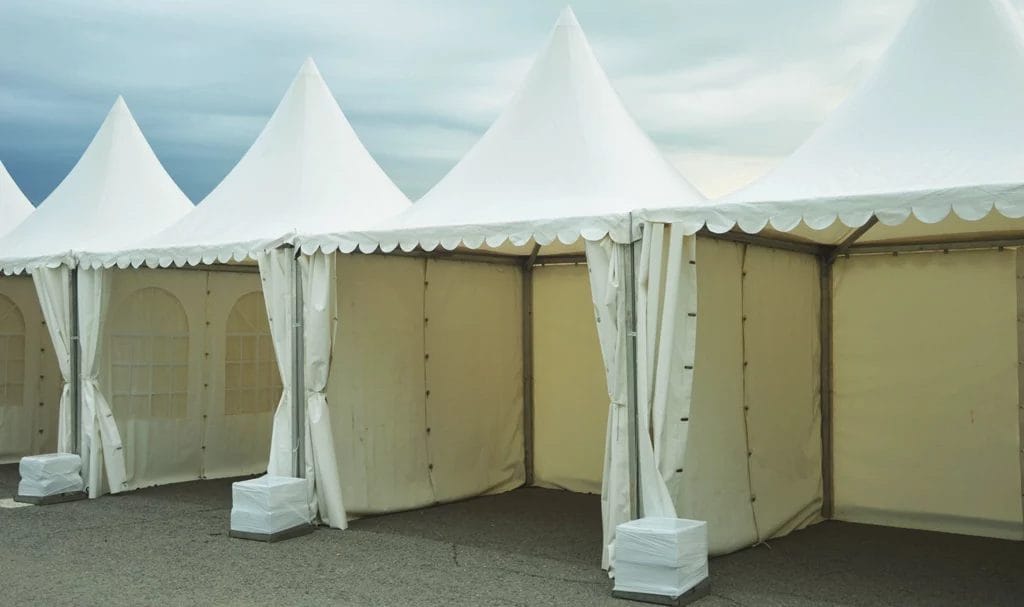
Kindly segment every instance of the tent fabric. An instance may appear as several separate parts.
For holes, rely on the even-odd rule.
[[[319,254],[299,257],[299,266],[302,273],[303,305],[303,321],[305,417],[307,477],[314,484],[319,513],[322,520],[333,528],[346,529],[347,521],[333,440],[332,427],[326,393],[338,320],[336,270],[335,255]]]
[[[608,407],[601,353],[596,331],[586,264],[542,265],[533,268],[533,377],[534,389],[533,408],[534,482],[536,486],[561,489],[582,493],[600,494]]]
[[[11,177],[4,164],[0,161],[0,237],[4,236],[18,226],[34,209],[32,205]]]
[[[818,259],[810,255],[757,247],[747,247],[742,257],[741,288],[743,337],[742,366],[743,397],[752,509],[759,541],[780,536],[820,520],[822,485],[820,372],[820,304]]]
[[[32,277],[23,275],[14,277],[0,277],[0,463],[16,463],[22,456],[56,452],[59,402],[63,381],[39,304]]]
[[[558,242],[571,245],[581,237],[596,242],[609,235],[615,242],[629,242],[634,238],[627,213],[637,207],[703,202],[703,197],[666,160],[630,116],[598,62],[570,8],[561,15],[547,44],[506,109],[479,141],[451,171],[412,207],[369,231],[330,234],[327,229],[301,236],[303,250],[362,252],[444,248],[498,246],[509,241],[517,246],[532,240],[543,245]]]
[[[1018,324],[1017,250],[1005,250],[865,256],[839,260],[835,268],[835,356],[834,407],[835,517],[841,520],[1024,540],[1021,498],[1021,468]]]
[[[79,298],[79,344],[81,375],[78,387],[81,402],[79,428],[74,427],[74,404],[71,400],[71,349],[73,345],[71,330],[72,317],[71,288],[72,273],[66,266],[50,267],[41,266],[35,269],[32,275],[38,297],[57,356],[64,382],[59,404],[57,451],[63,453],[78,452],[82,457],[82,477],[91,497],[98,497],[102,492],[102,466],[106,466],[106,477],[110,490],[116,493],[124,488],[124,456],[118,430],[109,405],[98,386],[98,356],[102,333],[102,317],[109,291],[109,280],[99,272],[84,271],[76,275]],[[74,441],[76,432],[80,441]],[[78,442],[77,451],[72,447]]]
[[[177,482],[257,474],[266,470],[275,395],[268,397],[253,376],[277,375],[266,317],[253,316],[256,326],[241,340],[228,330],[234,309],[241,303],[261,296],[257,273],[184,270],[111,270],[110,306],[103,325],[104,341],[99,385],[111,406],[125,453],[125,490]],[[261,364],[233,364],[241,353],[255,353],[248,344],[260,347]],[[228,396],[232,389],[246,389],[246,408],[233,407]],[[262,303],[251,311],[264,313]]]
[[[610,404],[606,437],[602,494],[603,549],[602,567],[610,570],[614,565],[614,540],[617,526],[634,518],[631,508],[630,426],[628,405],[629,391],[627,377],[630,372],[627,356],[628,334],[631,330],[627,325],[627,264],[635,262],[630,258],[629,245],[618,244],[606,239],[600,243],[586,242],[587,256],[597,328],[605,368]],[[650,411],[645,402],[637,402],[637,441],[639,477],[636,481],[640,508],[644,516],[675,518],[676,514],[666,485],[658,470],[654,457],[654,449],[650,436]],[[637,292],[637,307],[646,306],[648,302]],[[647,328],[637,326],[636,332],[643,332]]]
[[[379,255],[336,255],[338,268],[339,325],[327,393],[345,509],[352,516],[393,512],[508,491],[522,485],[525,477],[523,437],[522,270],[515,264]]]
[[[666,481],[682,471],[688,434],[693,381],[697,316],[696,239],[692,236],[683,236],[683,231],[660,224],[646,225],[637,278],[638,300],[637,318],[638,328],[638,397],[649,417],[648,427],[653,438],[654,457],[661,475]]]
[[[1024,138],[1024,123],[1016,109],[1024,104],[1024,29],[1016,9],[1006,0],[922,0],[871,75],[802,146],[763,179],[721,201],[712,209],[685,208],[644,210],[637,215],[647,220],[682,222],[690,233],[704,227],[719,233],[734,229],[756,234],[768,227],[786,233],[805,227],[820,231],[837,224],[850,228],[858,228],[875,216],[885,225],[898,226],[911,218],[928,225],[953,217],[968,221],[963,230],[974,229],[969,223],[994,215],[1015,219],[1024,217],[1024,153],[1018,143]]]
[[[248,260],[262,251],[291,240],[294,235],[316,231],[354,230],[366,228],[409,207],[409,202],[364,148],[311,58],[305,62],[258,138],[230,173],[191,213],[142,243],[130,248],[107,246],[83,257],[83,263],[90,266],[159,267]]]
[[[291,476],[295,474],[297,447],[292,439],[294,379],[293,365],[295,309],[294,292],[295,253],[293,249],[282,248],[262,252],[257,255],[264,299],[268,315],[275,355],[282,385],[282,392],[274,413],[271,443],[267,472],[272,476]]]
[[[296,379],[293,372],[294,330],[299,319],[295,315],[296,300],[294,271],[301,271],[303,344],[304,424],[304,467],[301,473],[308,482],[307,498],[311,519],[319,513],[323,523],[342,529],[348,527],[326,394],[337,322],[337,291],[334,255],[296,256],[296,250],[282,247],[258,255],[276,354],[284,388],[274,419],[268,473],[273,476],[293,476],[296,471],[297,446],[293,440],[294,411],[293,394]]]
[[[148,144],[123,99],[119,97],[91,142],[73,169],[46,199],[17,228],[0,239],[0,271],[13,274],[43,266],[75,265],[81,251],[105,247],[126,247],[166,226],[192,209],[192,205],[166,172]]]
[[[696,240],[698,317],[691,411],[682,472],[664,477],[679,517],[708,521],[711,554],[728,554],[820,520],[821,492],[818,331],[818,268],[814,256],[739,244],[700,236]],[[575,338],[577,331],[566,334],[562,327],[577,321],[559,316],[578,314],[576,306],[558,308],[553,301],[586,298],[585,308],[592,308],[585,266],[543,266],[534,269],[536,334],[546,327],[560,328],[549,336],[539,336],[534,345],[538,382],[535,394],[535,456],[537,482],[580,490],[563,479],[585,478],[599,488],[606,428],[592,426],[592,420],[606,421],[608,396],[592,394],[595,386],[604,386],[604,371],[592,319],[587,325],[589,339]],[[559,390],[543,389],[542,374],[555,375],[568,369]],[[546,411],[566,406],[559,416]]]
[[[83,269],[77,272],[79,308],[80,388],[83,445],[80,453],[88,454],[88,465],[83,461],[83,474],[91,498],[99,497],[101,490],[101,467],[106,473],[107,485],[112,493],[118,493],[125,488],[125,468],[124,453],[119,431],[110,404],[99,387],[101,345],[103,340],[103,326],[110,293],[110,276],[108,271]]]
[[[73,422],[73,406],[70,400],[71,362],[71,308],[69,304],[71,296],[70,281],[70,270],[66,267],[47,268],[43,267],[36,269],[32,276],[38,299],[63,380],[63,384],[58,411],[57,451],[63,453],[71,453],[76,440],[76,429]],[[85,457],[82,465],[86,464]]]

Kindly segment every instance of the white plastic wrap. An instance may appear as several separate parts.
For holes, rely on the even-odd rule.
[[[311,518],[306,496],[307,483],[306,479],[266,475],[255,479],[233,483],[232,490],[231,530],[246,533],[271,534],[309,523]]]
[[[708,546],[706,522],[702,521],[668,518],[645,518],[621,524],[617,527],[615,546],[615,591],[651,594],[674,597],[683,594],[708,577]]]
[[[19,466],[20,480],[18,488],[18,495],[32,497],[45,497],[83,490],[83,482],[80,474],[81,470],[81,457],[75,454],[60,453],[28,456],[21,459]]]

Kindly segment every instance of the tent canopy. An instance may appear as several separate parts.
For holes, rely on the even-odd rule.
[[[704,226],[717,233],[737,228],[749,233],[775,230],[826,243],[841,242],[852,228],[863,226],[875,217],[882,223],[861,240],[913,239],[927,236],[1007,231],[1024,212],[1024,118],[1018,108],[1024,107],[1024,31],[1015,8],[1005,0],[922,0],[871,75],[808,141],[763,179],[723,200],[713,209],[649,209],[641,214],[649,218],[686,221],[694,231]]]
[[[0,269],[13,274],[39,266],[75,265],[78,252],[101,247],[126,247],[184,215],[193,206],[166,172],[141,132],[123,99],[119,97],[86,150],[71,171],[50,195],[17,228],[0,240]]]
[[[136,247],[89,255],[87,263],[96,266],[161,266],[242,261],[297,234],[320,230],[345,230],[365,228],[409,207],[409,200],[386,175],[360,141],[312,60],[307,59],[259,137],[229,174],[190,214]]]
[[[410,209],[369,232],[304,237],[303,251],[321,250],[402,250],[468,247],[521,245],[533,240],[540,244],[576,242],[580,236],[594,241],[608,235],[619,241],[630,240],[629,211],[641,207],[704,202],[702,197],[662,155],[629,114],[599,64],[570,8],[564,9],[547,44],[507,108],[467,155],[432,189]]]
[[[1,161],[0,163],[0,236],[7,234],[21,223],[32,212],[34,208],[10,175]]]

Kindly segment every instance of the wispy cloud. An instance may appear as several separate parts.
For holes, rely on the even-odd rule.
[[[193,199],[199,199],[218,182],[255,138],[304,58],[313,55],[357,131],[387,171],[410,196],[418,196],[443,175],[480,136],[513,93],[563,5],[563,0],[486,4],[469,0],[367,0],[341,3],[313,2],[168,0],[152,2],[124,0],[6,0],[0,28],[0,156],[33,200],[40,200],[57,184],[86,144],[116,95],[123,94],[166,167]],[[711,194],[743,186],[799,144],[864,75],[908,13],[913,0],[779,0],[769,3],[746,0],[646,0],[612,3],[602,0],[580,0],[573,7],[626,104],[681,171]]]

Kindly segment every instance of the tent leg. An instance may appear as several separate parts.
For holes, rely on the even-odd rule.
[[[541,245],[537,244],[529,257],[525,260],[522,270],[522,353],[523,375],[523,425],[525,482],[525,486],[533,486],[535,481],[534,458],[534,354],[533,331],[533,270],[535,261]]]
[[[833,309],[833,291],[832,287],[833,267],[833,258],[822,255],[819,259],[820,296],[819,328],[820,350],[820,380],[822,488],[823,493],[821,513],[824,519],[833,518],[834,508],[833,459],[833,393],[832,389],[833,369],[832,359],[833,353],[832,317]]]
[[[834,306],[833,277],[834,262],[838,257],[847,253],[856,242],[878,223],[878,216],[872,216],[868,221],[848,235],[840,244],[819,256],[820,298],[819,329],[820,351],[820,389],[822,465],[822,517],[830,520],[834,514],[834,458],[833,413],[833,374],[834,370],[833,315]]]
[[[79,303],[78,292],[78,268],[71,268],[69,272],[70,349],[70,367],[69,392],[71,408],[72,440],[71,452],[83,456],[81,452],[82,439],[81,434],[81,404],[80,381],[81,376]]]
[[[623,281],[625,286],[625,315],[627,336],[626,345],[627,403],[629,450],[630,513],[633,520],[643,517],[640,479],[639,448],[639,431],[637,372],[637,340],[635,264],[637,243],[629,243],[626,247]]]
[[[295,249],[293,259],[294,298],[293,353],[293,397],[292,444],[295,450],[294,465],[294,477],[304,479],[305,467],[304,431],[305,395],[304,364],[304,307],[301,270],[299,259],[300,251]]]

